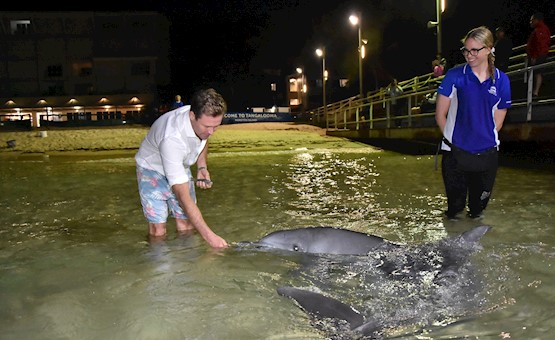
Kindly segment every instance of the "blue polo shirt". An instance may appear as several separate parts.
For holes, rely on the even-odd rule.
[[[451,101],[443,134],[445,138],[458,147],[472,153],[477,153],[499,146],[499,141],[494,119],[494,112],[498,109],[505,109],[511,107],[511,96],[510,83],[507,75],[495,68],[495,82],[489,77],[481,83],[467,63],[448,71],[438,89],[439,94],[449,97]],[[442,143],[442,150],[451,150],[446,144]]]

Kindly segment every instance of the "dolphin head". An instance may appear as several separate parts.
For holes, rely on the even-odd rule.
[[[277,231],[269,234],[259,240],[258,245],[266,247],[273,248],[295,252],[309,252],[310,241],[314,238],[304,229],[296,229],[294,230],[287,230]]]

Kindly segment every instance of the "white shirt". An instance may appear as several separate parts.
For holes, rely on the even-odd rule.
[[[159,117],[154,123],[146,136],[142,142],[135,158],[137,164],[144,168],[156,171],[164,175],[168,180],[170,187],[176,184],[186,183],[192,178],[190,166],[196,163],[199,155],[205,146],[208,140],[202,140],[194,133],[189,116],[190,104],[165,113]]]

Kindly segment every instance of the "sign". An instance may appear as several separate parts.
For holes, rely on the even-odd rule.
[[[246,123],[255,122],[292,122],[293,118],[290,112],[230,112],[224,114],[222,124]]]

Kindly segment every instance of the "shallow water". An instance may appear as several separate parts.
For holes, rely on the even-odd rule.
[[[555,329],[555,237],[553,220],[555,208],[555,173],[539,169],[500,168],[493,196],[483,221],[444,221],[443,214],[446,205],[440,171],[434,170],[434,156],[411,156],[388,152],[379,153],[339,150],[210,154],[210,165],[214,188],[197,192],[200,206],[209,225],[229,242],[253,241],[272,231],[309,226],[335,226],[377,235],[411,247],[432,243],[461,233],[481,223],[494,228],[482,238],[481,247],[453,285],[437,286],[423,279],[395,280],[374,275],[376,268],[362,257],[346,264],[336,258],[320,258],[308,265],[304,257],[272,252],[251,251],[235,247],[222,251],[211,251],[198,236],[177,236],[170,221],[167,242],[151,246],[146,241],[146,227],[137,193],[134,163],[131,157],[100,159],[81,157],[31,157],[18,161],[3,160],[0,164],[0,339],[311,339],[327,337],[292,301],[276,294],[276,287],[287,285],[316,290],[354,305],[370,317],[390,322],[386,335],[409,339],[447,339],[455,338],[484,339],[544,339]]]

